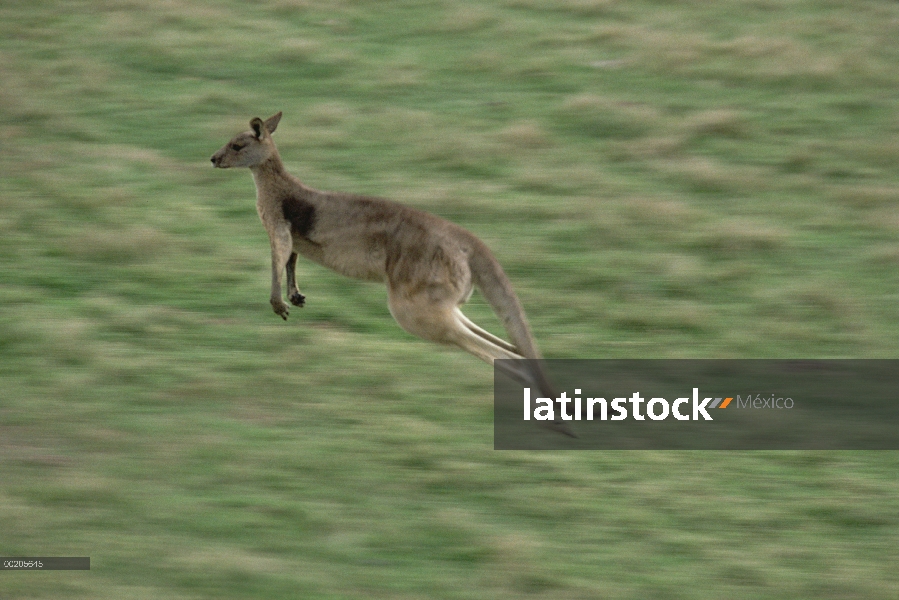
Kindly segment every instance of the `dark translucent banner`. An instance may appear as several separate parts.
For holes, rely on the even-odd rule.
[[[657,360],[501,360],[495,362],[495,449],[593,449],[626,450],[633,449],[808,450],[839,449],[850,450],[899,449],[899,360],[812,360],[663,359]],[[546,373],[550,387],[539,384],[541,368]],[[531,383],[519,382],[523,374]]]
[[[90,557],[0,557],[0,569],[8,571],[17,570],[90,570]]]

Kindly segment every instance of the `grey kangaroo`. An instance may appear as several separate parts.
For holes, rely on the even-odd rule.
[[[299,254],[345,276],[387,283],[389,311],[403,330],[429,341],[458,346],[492,365],[495,359],[540,359],[525,313],[506,275],[488,247],[472,233],[442,218],[388,200],[312,189],[286,171],[272,137],[282,117],[281,111],[265,121],[257,117],[250,122],[251,129],[235,136],[210,158],[214,168],[249,167],[257,190],[257,209],[271,242],[271,304],[275,313],[286,320],[290,311],[282,296],[282,274],[286,271],[288,300],[300,308],[306,302],[296,283],[295,266]],[[475,325],[459,309],[469,298],[476,285],[504,324],[512,344]],[[497,363],[514,379],[527,386],[533,386],[549,399],[558,397],[539,363],[535,361],[516,363]],[[573,436],[564,422],[547,423],[548,428]]]

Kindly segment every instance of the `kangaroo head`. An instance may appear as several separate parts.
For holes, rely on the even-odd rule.
[[[211,157],[211,161],[214,167],[220,168],[243,167],[254,167],[260,165],[277,152],[270,135],[274,133],[283,113],[279,112],[264,121],[257,117],[250,122],[251,130],[239,134],[234,137]]]

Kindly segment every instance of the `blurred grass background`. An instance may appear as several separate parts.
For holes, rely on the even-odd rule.
[[[492,371],[473,357],[413,339],[392,323],[382,287],[346,280],[302,260],[298,272],[308,305],[284,323],[268,307],[268,240],[255,212],[253,183],[245,171],[213,171],[207,158],[253,117],[285,111],[276,139],[288,168],[313,187],[391,197],[459,222],[489,242],[516,286],[546,357],[895,357],[899,348],[899,103],[899,5],[888,1],[734,0],[676,2],[597,0],[393,1],[3,0],[0,14],[0,555],[91,555],[91,572],[3,573],[0,594],[3,598],[821,598],[899,598],[899,490],[897,453],[652,452],[526,453],[492,451]],[[498,332],[488,306],[476,295],[467,314]]]

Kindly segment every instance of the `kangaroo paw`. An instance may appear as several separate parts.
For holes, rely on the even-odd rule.
[[[305,296],[298,292],[292,292],[289,296],[289,301],[295,306],[299,307],[303,307],[305,303]]]

